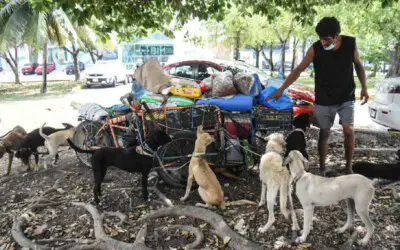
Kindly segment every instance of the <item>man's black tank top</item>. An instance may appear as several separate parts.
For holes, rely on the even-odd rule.
[[[332,50],[328,51],[324,49],[320,41],[318,41],[313,44],[314,54],[313,65],[315,72],[315,103],[321,105],[334,105],[343,103],[343,102],[355,100],[355,85],[353,71],[353,66],[355,47],[355,37],[341,36],[341,46],[335,51]]]

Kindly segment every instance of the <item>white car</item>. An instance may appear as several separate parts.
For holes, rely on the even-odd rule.
[[[98,61],[91,69],[87,70],[86,75],[86,83],[88,87],[95,85],[109,85],[115,87],[118,82],[123,82],[121,83],[127,84],[129,80],[126,69],[122,62],[114,60],[105,60],[101,61]]]
[[[400,130],[400,77],[398,78],[389,78],[378,81],[376,85],[376,92],[372,102],[370,102],[369,107],[369,113],[372,120],[377,123],[395,130]]]

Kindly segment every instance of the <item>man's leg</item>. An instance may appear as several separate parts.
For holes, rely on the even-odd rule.
[[[354,103],[355,102],[351,101],[350,102],[346,102],[341,105],[338,111],[340,118],[343,130],[344,138],[344,144],[345,152],[346,166],[345,171],[348,175],[353,173],[352,168],[352,161],[354,152],[355,142],[355,138],[353,125],[354,121]]]
[[[326,158],[328,151],[328,142],[330,134],[330,128],[326,129],[320,129],[318,145],[319,155],[319,164],[321,173],[324,173],[326,169],[325,162],[326,162]]]
[[[314,120],[316,124],[320,129],[318,145],[319,157],[320,170],[321,174],[325,174],[326,168],[325,163],[328,151],[328,142],[330,134],[330,128],[332,127],[338,107],[337,105],[329,106],[324,106],[316,104],[314,106]]]

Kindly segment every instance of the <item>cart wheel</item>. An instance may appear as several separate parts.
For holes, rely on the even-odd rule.
[[[102,126],[102,124],[98,122],[86,121],[82,121],[76,128],[74,133],[73,140],[74,144],[79,147],[88,147],[95,146],[99,147],[112,146],[111,138],[107,132],[103,130],[96,135],[99,130]],[[91,164],[90,159],[92,155],[91,154],[81,153],[75,152],[79,161],[89,168],[91,168]]]
[[[189,165],[191,157],[187,155],[193,154],[196,138],[196,133],[192,132],[182,131],[173,134],[173,140],[162,147],[158,152],[161,163],[165,167],[157,169],[158,172],[162,180],[163,180],[169,185],[173,187],[186,187]]]

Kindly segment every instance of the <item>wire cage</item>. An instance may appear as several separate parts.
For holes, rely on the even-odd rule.
[[[292,123],[293,113],[292,109],[286,110],[277,110],[268,108],[261,106],[255,106],[253,109],[255,129],[265,131],[279,131],[290,130],[292,127]]]
[[[214,130],[217,124],[221,124],[222,120],[220,111],[218,107],[213,105],[193,105],[195,106],[181,107],[169,107],[162,109],[155,109],[151,111],[155,121],[167,134],[170,134],[179,131],[191,131],[195,130],[198,126],[203,125],[204,130]],[[142,118],[143,122],[143,126],[146,133],[154,126],[151,116],[148,112],[144,112]]]

